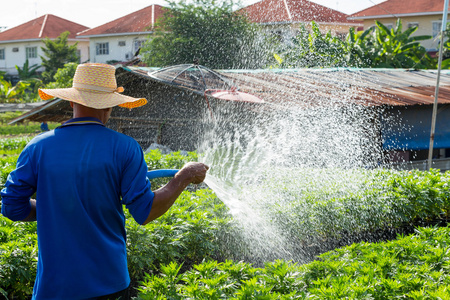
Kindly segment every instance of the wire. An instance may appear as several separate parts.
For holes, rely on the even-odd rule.
[[[391,15],[396,18],[400,18],[399,17],[387,10],[383,8],[380,4],[384,3],[385,2],[379,3],[378,4],[373,2],[372,0],[367,0],[370,2],[376,6],[377,6],[384,11],[389,15]]]

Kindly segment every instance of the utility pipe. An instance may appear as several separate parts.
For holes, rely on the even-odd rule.
[[[435,97],[433,107],[432,119],[429,149],[427,167],[430,171],[432,164],[433,149],[434,143],[435,131],[437,112],[438,101],[439,91],[440,76],[442,63],[442,57],[444,38],[444,32],[446,31],[449,0],[444,0],[444,7],[443,14],[441,31],[440,36],[440,42],[438,62],[438,66],[437,81],[435,91]]]

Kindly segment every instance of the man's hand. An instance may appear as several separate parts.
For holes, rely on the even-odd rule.
[[[189,162],[178,172],[175,175],[173,179],[169,181],[169,183],[154,192],[154,197],[151,210],[146,220],[143,224],[144,225],[164,214],[173,204],[177,198],[190,183],[195,184],[201,183],[205,179],[206,173],[209,167],[202,163],[196,162]]]
[[[196,162],[190,162],[186,164],[185,164],[181,170],[175,176],[179,176],[190,183],[194,184],[198,184],[204,181],[206,174],[206,173],[209,168],[208,166],[202,163]]]

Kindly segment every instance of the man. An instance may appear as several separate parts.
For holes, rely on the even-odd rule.
[[[40,98],[47,100],[56,97],[69,101],[73,109],[73,118],[54,130],[39,135],[28,144],[19,157],[16,168],[9,176],[2,193],[2,214],[14,221],[28,221],[37,220],[38,243],[39,249],[37,275],[32,299],[106,299],[127,298],[130,281],[127,268],[125,220],[123,209],[124,204],[138,223],[145,224],[157,218],[166,212],[189,183],[198,184],[204,180],[208,167],[201,163],[187,163],[167,185],[153,192],[146,176],[147,168],[141,148],[135,140],[105,127],[113,107],[117,105],[130,108],[138,107],[147,103],[146,99],[134,98],[119,94],[124,88],[117,88],[114,67],[103,64],[81,64],[76,70],[72,89],[39,89]],[[36,200],[29,199],[36,192]]]

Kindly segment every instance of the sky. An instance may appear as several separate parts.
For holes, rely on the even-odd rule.
[[[57,16],[80,24],[92,28],[96,27],[119,18],[153,4],[157,4],[167,6],[166,2],[162,0],[2,0],[0,12],[0,27],[11,28],[39,17],[46,14],[52,14]],[[309,0],[317,3],[342,12],[348,14],[352,14],[366,8],[385,1],[386,0]],[[260,0],[241,0],[241,3],[245,6],[258,2]]]

